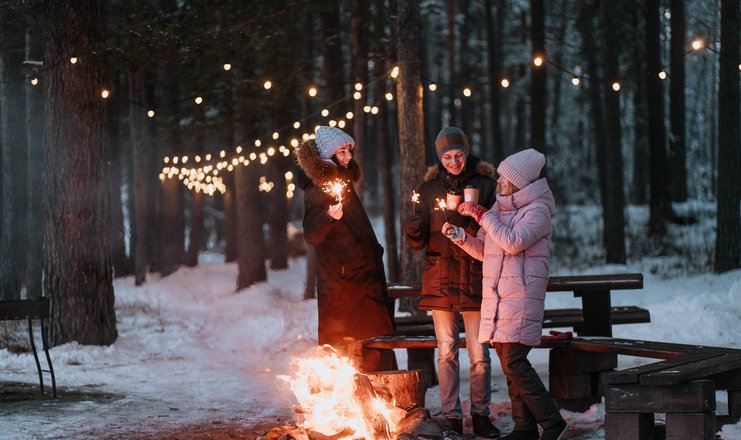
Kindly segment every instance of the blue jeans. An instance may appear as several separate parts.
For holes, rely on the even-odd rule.
[[[442,415],[447,418],[462,418],[462,412],[459,394],[460,384],[459,357],[460,341],[459,334],[458,313],[438,310],[433,310],[432,315],[438,348],[438,373]],[[481,316],[479,311],[461,312],[464,321],[466,342],[470,363],[470,390],[471,414],[490,415],[489,405],[491,397],[491,364],[488,346],[478,343],[478,335]]]

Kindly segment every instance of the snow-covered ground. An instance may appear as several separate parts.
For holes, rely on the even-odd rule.
[[[289,358],[302,355],[316,343],[316,301],[301,301],[305,267],[303,259],[291,260],[289,270],[269,273],[269,281],[235,293],[236,265],[213,262],[194,268],[184,268],[164,279],[152,277],[141,287],[134,286],[131,277],[115,280],[119,338],[111,347],[81,346],[73,342],[51,349],[61,400],[35,397],[37,380],[33,356],[0,351],[0,394],[16,392],[15,397],[0,397],[0,439],[55,438],[176,438],[197,432],[233,428],[244,438],[254,438],[271,427],[294,422],[292,406],[296,400],[276,376],[290,373]],[[647,273],[643,290],[614,293],[613,304],[636,304],[651,310],[651,324],[615,326],[615,337],[741,347],[741,270],[719,275],[706,274],[661,280]],[[603,406],[597,404],[585,414],[563,412],[572,427],[571,439],[602,439]],[[492,414],[497,414],[496,424],[505,431],[512,425],[507,406],[507,395],[500,367],[494,361]],[[547,307],[565,307],[577,301],[569,293],[554,293],[549,295]],[[547,350],[534,350],[530,358],[546,379]],[[721,434],[724,439],[741,439],[741,424],[725,427]],[[427,402],[433,413],[439,409],[436,387],[428,391]],[[594,272],[634,271],[629,266],[592,268]],[[629,366],[638,359],[623,359],[620,367]],[[464,376],[468,365],[465,354],[461,357]],[[719,393],[719,409],[723,411],[725,396]],[[405,352],[399,349],[397,355],[404,366]]]
[[[289,270],[269,272],[269,281],[235,292],[236,264],[224,264],[220,255],[206,254],[197,268],[182,268],[164,279],[151,275],[144,285],[136,288],[131,277],[114,280],[119,337],[111,347],[86,346],[70,343],[51,349],[60,397],[56,400],[39,395],[36,369],[32,355],[0,350],[0,439],[73,438],[77,439],[122,438],[150,439],[237,438],[254,439],[275,426],[295,424],[300,416],[294,412],[295,398],[277,375],[290,375],[290,358],[304,356],[315,344],[317,324],[315,300],[301,300],[306,265],[303,258],[291,259]],[[667,268],[677,266],[669,260],[645,260],[624,266],[599,266],[557,269],[552,274],[644,272],[644,290],[616,292],[612,296],[613,305],[637,305],[651,310],[651,323],[615,326],[614,333],[618,337],[741,348],[741,269],[720,275],[710,274],[682,275],[686,268],[667,276]],[[595,405],[585,413],[562,412],[572,428],[567,439],[603,439],[604,405]],[[505,433],[512,427],[504,378],[494,355],[492,410],[496,425]],[[549,293],[546,306],[552,308],[579,306],[579,301],[567,292]],[[547,384],[547,350],[534,350],[529,357]],[[741,439],[741,423],[724,427],[720,434],[723,439]],[[433,415],[440,410],[436,387],[428,390],[426,401]],[[647,361],[620,357],[620,369]],[[727,395],[717,393],[719,413],[726,413]],[[467,381],[468,360],[464,350],[461,357],[463,380]],[[402,368],[406,367],[406,351],[396,350]],[[466,383],[462,385],[464,411],[468,408]],[[581,220],[580,232],[590,229],[590,222]],[[695,237],[705,243],[709,238]]]

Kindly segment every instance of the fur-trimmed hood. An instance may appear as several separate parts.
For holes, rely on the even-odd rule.
[[[350,160],[347,170],[341,169],[338,165],[331,161],[324,161],[319,155],[316,144],[315,139],[310,139],[301,143],[294,151],[299,169],[303,172],[308,179],[302,182],[300,176],[298,180],[300,187],[304,189],[311,183],[318,186],[329,180],[340,177],[350,178],[354,182],[360,180],[361,172],[354,159]]]
[[[468,155],[466,167],[460,176],[462,176],[473,172],[484,176],[493,177],[496,181],[496,169],[491,163],[481,160],[475,156]],[[443,175],[449,175],[441,164],[436,164],[429,167],[428,168],[424,177],[424,181],[431,181],[443,177]],[[473,171],[469,171],[472,166]]]

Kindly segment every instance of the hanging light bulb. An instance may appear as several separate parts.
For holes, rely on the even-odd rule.
[[[296,121],[295,123],[294,121],[293,128],[296,129],[300,128],[301,124],[299,121]]]
[[[580,84],[580,80],[579,77],[575,76],[571,78],[571,81],[572,85],[577,86]]]
[[[107,99],[110,95],[110,91],[104,88],[101,91],[101,97],[105,99]]]
[[[344,128],[346,125],[346,124],[345,120],[340,120],[338,123],[338,127],[340,128]]]
[[[197,96],[194,100],[195,103],[199,105],[203,102],[203,98],[199,96]]]
[[[503,88],[508,88],[510,85],[510,81],[506,78],[502,78],[500,82],[500,83]]]
[[[354,91],[353,97],[355,100],[359,100],[363,97],[362,96],[361,92],[357,91],[355,93]]]
[[[262,144],[260,140],[258,139],[254,141],[255,148],[256,147],[260,147]]]
[[[279,134],[277,131],[272,134],[272,138],[275,140],[277,140],[279,136]]]
[[[618,91],[621,89],[621,86],[619,82],[616,81],[612,83],[612,89],[617,92]]]
[[[693,50],[697,51],[701,50],[704,46],[704,41],[698,38],[692,41],[691,46]]]
[[[533,64],[537,67],[538,67],[542,66],[544,61],[542,57],[540,55],[536,55],[533,60]]]
[[[668,77],[667,76],[666,72],[662,70],[658,73],[658,77],[662,80],[664,80]]]
[[[375,114],[374,115],[378,113],[379,112],[379,108],[376,106],[372,106],[371,109],[371,114]]]
[[[437,84],[435,83],[431,83],[428,85],[428,89],[433,92],[437,90]]]
[[[38,85],[39,81],[40,80],[36,77],[33,77],[30,81],[31,85],[35,86]]]
[[[317,88],[312,86],[313,87],[309,87],[307,91],[309,96],[313,97],[317,96],[318,90],[317,92]]]
[[[345,116],[347,120],[348,119],[353,119],[354,115],[353,112],[348,111]]]
[[[269,90],[272,86],[272,82],[270,80],[266,80],[263,85],[263,87],[267,90]]]
[[[357,83],[355,83],[354,87],[356,91],[361,91],[363,89],[363,85],[359,82]]]
[[[223,69],[226,71],[227,71],[231,70],[232,66],[230,65],[232,64],[226,63],[223,65]]]
[[[77,63],[78,62],[78,58],[76,57],[71,57],[69,60],[72,65],[73,63],[73,65]]]
[[[391,71],[390,76],[393,78],[397,78],[400,72],[400,71],[398,66],[394,66]]]
[[[150,109],[150,110],[147,111],[147,115],[149,118],[153,118],[155,115],[155,111]]]
[[[393,95],[391,92],[387,92],[385,95],[386,100],[388,101],[392,101],[394,96]]]
[[[463,95],[467,97],[470,97],[472,94],[472,92],[470,88],[469,87],[465,87],[463,90]]]
[[[321,111],[321,115],[324,117],[327,117],[329,114],[329,110],[325,108]]]

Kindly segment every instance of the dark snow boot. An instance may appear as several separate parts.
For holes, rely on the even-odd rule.
[[[491,422],[488,415],[478,414],[472,414],[472,419],[473,429],[474,433],[480,437],[489,438],[499,438],[500,432]]]
[[[544,429],[540,440],[562,440],[564,437],[568,429],[567,423],[563,420],[555,425],[548,428]]]
[[[453,431],[462,436],[463,434],[463,421],[462,419],[454,418],[446,418],[450,426],[449,431]]]

